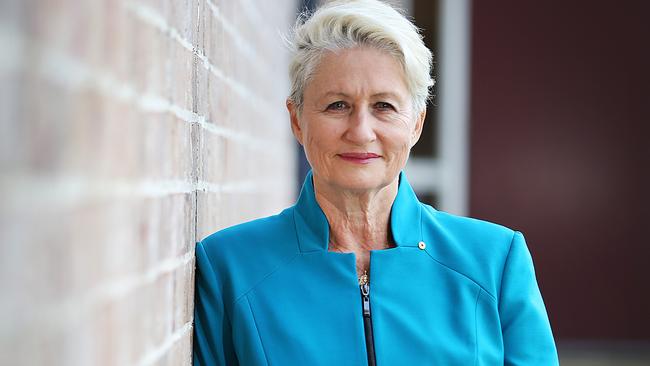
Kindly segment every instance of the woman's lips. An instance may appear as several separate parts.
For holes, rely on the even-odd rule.
[[[338,155],[344,160],[355,163],[362,164],[367,164],[371,162],[375,159],[380,158],[380,155],[372,153],[342,153]]]

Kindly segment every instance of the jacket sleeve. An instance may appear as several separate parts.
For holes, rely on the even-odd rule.
[[[556,348],[546,310],[536,279],[532,259],[522,234],[516,231],[513,236],[509,252],[506,259],[502,277],[501,288],[499,296],[499,310],[504,346],[504,359],[505,365],[536,365],[543,366],[559,364]]]
[[[196,247],[195,297],[193,355],[193,365],[212,366],[234,366],[238,364],[232,341],[232,327],[224,306],[221,282],[214,270],[202,243],[200,241]]]

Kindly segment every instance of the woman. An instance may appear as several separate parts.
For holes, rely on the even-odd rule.
[[[293,86],[287,102],[293,133],[305,150],[311,168],[296,204],[280,214],[231,227],[209,236],[197,245],[194,364],[204,365],[558,365],[554,341],[523,234],[492,223],[450,215],[418,202],[402,170],[421,133],[430,85],[431,55],[414,26],[401,14],[379,1],[328,2],[312,15],[298,21],[294,36],[294,51],[290,74]]]

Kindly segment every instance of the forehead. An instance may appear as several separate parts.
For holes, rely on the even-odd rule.
[[[388,52],[369,47],[361,47],[357,48],[347,49],[334,52],[329,50],[323,54],[313,73],[311,80],[306,86],[305,93],[305,98],[318,98],[327,95],[341,94],[352,97],[369,96],[392,96],[406,99],[408,95],[403,68],[396,58]]]

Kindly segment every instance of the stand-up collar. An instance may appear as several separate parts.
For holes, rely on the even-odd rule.
[[[327,219],[316,199],[313,184],[313,175],[310,169],[305,179],[297,202],[294,207],[294,218],[301,252],[322,251],[327,251],[329,242],[329,224]],[[403,170],[399,176],[399,185],[397,194],[391,209],[390,222],[393,238],[398,246],[417,246],[422,239],[421,224],[421,205],[409,183]]]

